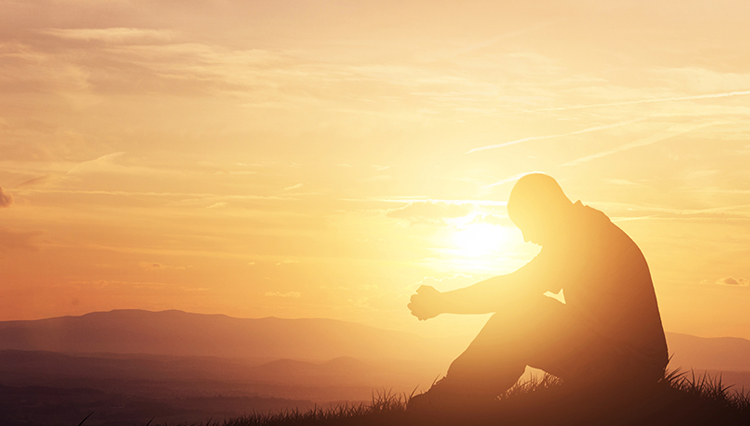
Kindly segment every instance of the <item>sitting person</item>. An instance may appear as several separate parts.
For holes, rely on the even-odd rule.
[[[541,369],[568,382],[579,383],[585,386],[612,383],[629,384],[654,383],[662,378],[668,361],[667,347],[651,277],[646,261],[636,244],[603,213],[578,202],[572,204],[554,179],[544,174],[529,174],[521,178],[512,189],[507,206],[509,218],[522,231],[524,240],[543,246],[541,252],[530,262],[511,274],[491,278],[462,289],[442,293],[429,286],[420,287],[408,306],[414,316],[423,321],[443,313],[464,314],[494,313],[472,343],[451,365],[446,376],[427,392],[412,399],[413,405],[440,405],[467,399],[491,401],[515,384],[527,366]],[[544,292],[558,293],[562,288],[564,302],[545,296]]]

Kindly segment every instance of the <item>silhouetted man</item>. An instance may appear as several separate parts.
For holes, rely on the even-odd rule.
[[[544,174],[530,174],[521,178],[512,189],[507,206],[510,219],[522,232],[525,240],[542,246],[542,250],[533,260],[513,273],[488,279],[463,289],[442,293],[429,286],[421,286],[408,304],[413,314],[422,321],[444,313],[467,314],[495,313],[469,347],[451,365],[446,377],[417,399],[429,404],[450,403],[468,397],[473,399],[494,398],[512,386],[523,373],[527,365],[544,370],[569,382],[585,384],[653,383],[662,377],[668,360],[667,348],[650,273],[643,255],[634,242],[603,213],[578,202],[572,204],[554,179]],[[542,294],[548,291],[556,293],[563,289],[565,304]]]

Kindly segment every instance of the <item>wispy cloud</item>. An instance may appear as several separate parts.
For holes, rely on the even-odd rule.
[[[445,218],[454,218],[464,216],[470,212],[471,208],[469,204],[457,204],[439,203],[410,203],[405,206],[388,211],[386,216],[396,218],[403,218],[429,220],[441,220]]]
[[[481,206],[504,206],[508,203],[504,201],[467,199],[439,199],[423,197],[423,198],[411,196],[413,197],[395,198],[380,198],[364,199],[348,198],[342,199],[342,201],[365,202],[401,203],[436,203],[459,204],[457,205],[467,204]]]
[[[292,298],[297,298],[301,297],[301,293],[297,292],[288,292],[284,293],[278,292],[270,292],[270,291],[265,293],[266,298],[267,297],[271,297]]]
[[[606,103],[568,106],[551,108],[537,109],[524,112],[537,112],[560,111],[603,107],[620,106],[667,102],[694,100],[750,95],[750,90],[743,91],[737,91],[700,95],[674,97],[658,98]]]
[[[523,176],[530,173],[542,173],[537,171],[532,171],[534,172],[525,172],[521,173],[502,179],[499,180],[491,184],[485,185],[481,187],[483,188],[489,188],[501,185],[508,183],[513,182],[519,179]]]
[[[232,194],[226,195],[207,193],[173,192],[137,191],[99,190],[73,190],[49,188],[42,189],[29,189],[17,190],[17,192],[27,194],[33,194],[37,193],[41,194],[48,193],[95,195],[136,196],[165,197],[215,199],[246,200],[270,200],[287,201],[297,199],[291,196],[287,196],[243,195],[236,195]]]
[[[722,285],[735,286],[750,286],[750,280],[742,278],[736,278],[729,276],[716,281],[716,284]]]
[[[26,180],[18,185],[19,187],[28,186],[44,183],[50,179],[50,175],[48,173],[47,175],[41,176]]]
[[[628,216],[618,217],[617,220],[654,219],[702,219],[706,218],[713,219],[719,218],[726,219],[736,218],[741,219],[745,219],[750,218],[750,212],[746,211],[750,206],[749,204],[730,205],[704,209],[687,209],[669,208],[652,205],[618,203],[607,202],[603,203],[595,203],[600,207],[609,207],[609,211],[613,211],[628,212]],[[630,214],[637,215],[632,217]]]
[[[69,175],[103,172],[110,172],[114,170],[122,171],[122,167],[114,163],[115,159],[125,154],[124,152],[115,152],[105,155],[104,155],[92,160],[81,162],[70,169],[67,173]]]
[[[724,124],[724,122],[717,121],[705,123],[695,124],[691,123],[674,125],[663,131],[647,137],[639,139],[627,144],[608,150],[603,151],[568,162],[562,165],[567,166],[576,165],[635,148],[649,145],[703,128],[715,125]]]
[[[489,39],[484,40],[480,42],[474,43],[456,52],[456,54],[465,54],[491,46],[505,40],[511,39],[531,33],[538,30],[544,29],[561,20],[560,18],[555,20],[539,23],[514,31],[504,33]]]
[[[501,148],[525,142],[539,140],[558,138],[581,134],[598,131],[629,125],[638,122],[643,121],[647,118],[639,118],[641,119],[630,120],[607,125],[596,126],[583,129],[567,133],[542,136],[536,136],[519,139],[498,144],[488,145],[471,149],[466,154],[492,149]]]
[[[170,269],[183,270],[188,269],[184,266],[180,266],[166,265],[159,262],[150,262],[142,261],[137,265],[141,268],[145,270],[159,270]]]
[[[301,188],[301,187],[305,185],[302,183],[297,183],[299,184],[292,185],[284,188],[285,191],[288,191]]]
[[[38,249],[32,240],[38,233],[26,232],[18,232],[0,228],[0,251],[5,250],[30,250],[34,251]]]
[[[45,29],[40,31],[41,33],[66,39],[79,40],[85,40],[89,41],[94,40],[112,43],[123,42],[130,42],[148,40],[169,40],[175,37],[176,33],[170,30],[161,30],[134,28],[112,27],[114,28],[88,29],[79,28],[77,29]]]
[[[11,206],[14,200],[13,196],[9,193],[5,192],[1,186],[0,187],[0,208],[9,207]]]

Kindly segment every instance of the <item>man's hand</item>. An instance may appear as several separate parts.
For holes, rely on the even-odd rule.
[[[410,302],[407,306],[411,311],[412,315],[416,316],[420,320],[426,320],[445,312],[444,307],[445,303],[443,294],[430,286],[422,286],[417,289],[416,294],[411,297]]]

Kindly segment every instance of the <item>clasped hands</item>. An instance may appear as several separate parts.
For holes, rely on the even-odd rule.
[[[429,286],[420,286],[414,295],[410,297],[410,302],[407,306],[411,311],[412,315],[416,316],[420,321],[435,317],[442,313],[445,313],[445,306],[446,304],[444,294],[440,292],[433,287]]]

